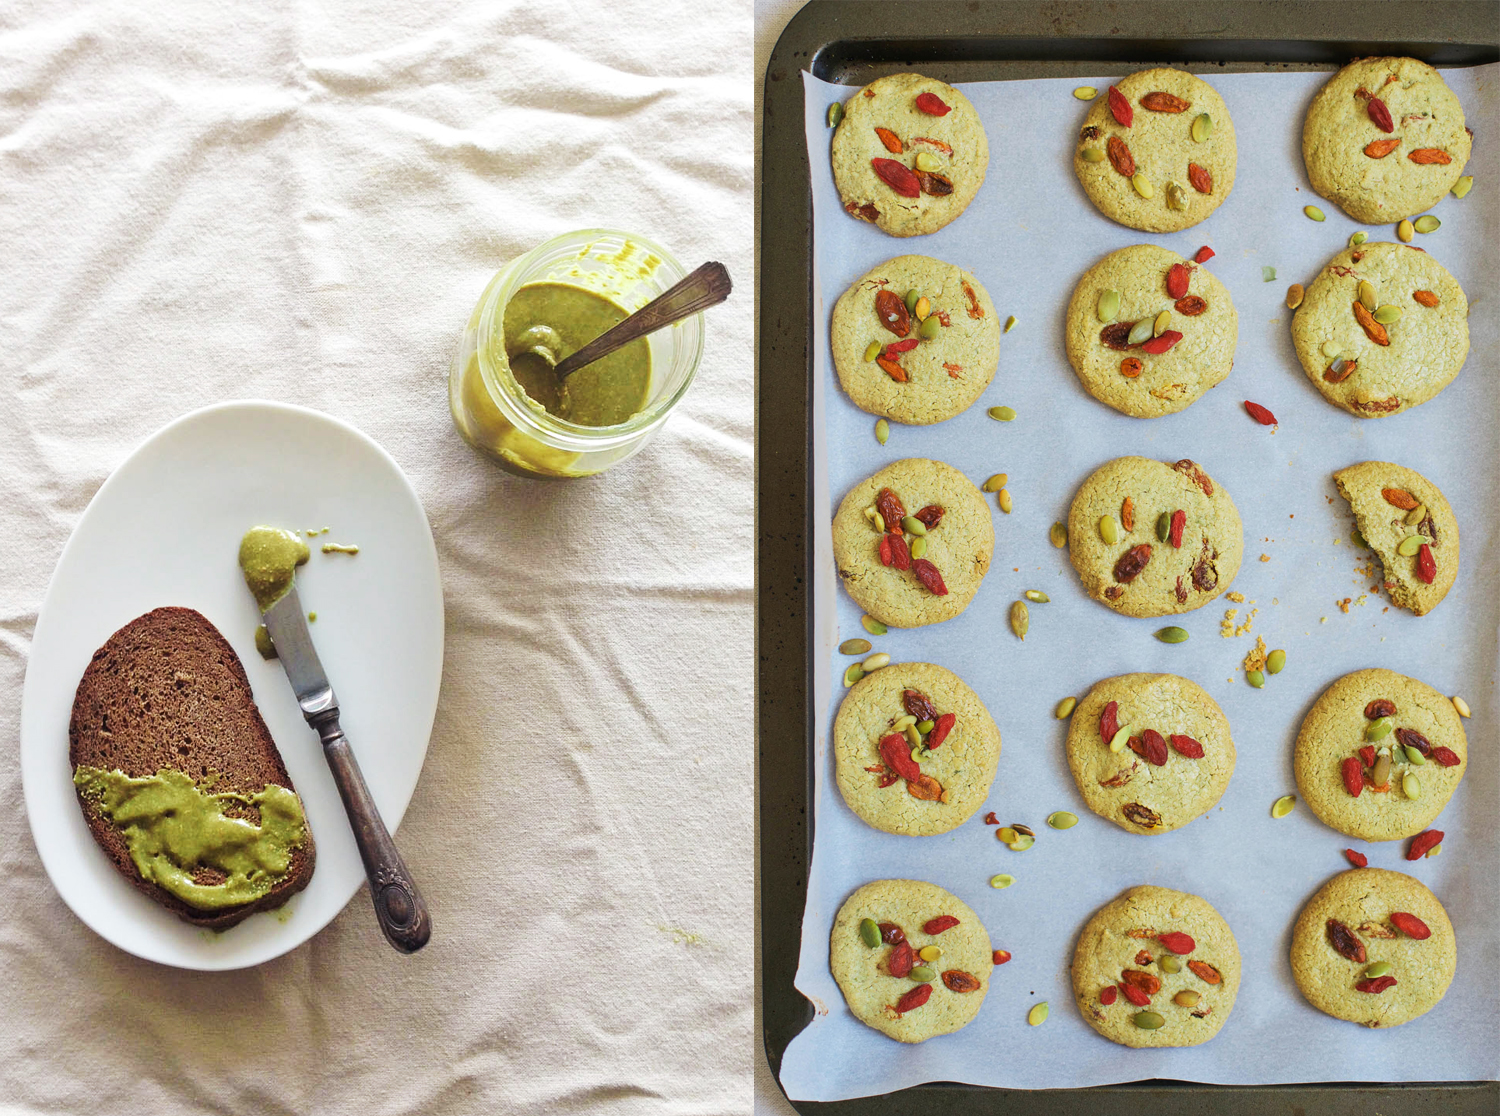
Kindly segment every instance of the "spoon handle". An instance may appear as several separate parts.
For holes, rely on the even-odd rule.
[[[556,365],[554,371],[559,379],[641,337],[725,300],[733,289],[730,278],[722,263],[710,262],[702,265],[661,295]]]

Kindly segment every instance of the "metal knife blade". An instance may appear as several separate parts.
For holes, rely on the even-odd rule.
[[[287,675],[304,717],[310,720],[316,715],[337,709],[337,700],[313,644],[295,584],[293,584],[280,599],[263,614],[263,619],[280,661]]]

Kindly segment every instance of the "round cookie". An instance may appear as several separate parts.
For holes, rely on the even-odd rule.
[[[1227,377],[1233,365],[1238,333],[1238,316],[1226,287],[1206,269],[1156,245],[1135,245],[1112,252],[1083,275],[1073,293],[1066,317],[1066,344],[1068,359],[1088,394],[1126,415],[1147,419],[1183,410]],[[1167,352],[1153,355],[1139,345],[1128,345],[1129,327],[1144,319],[1154,320],[1165,311],[1170,317],[1165,329],[1182,337]],[[1187,292],[1175,301],[1168,292],[1166,277],[1175,264],[1187,269]],[[1119,311],[1109,323],[1100,322],[1099,299],[1106,290],[1118,291]]]
[[[1068,763],[1079,789],[1091,811],[1132,833],[1157,834],[1176,829],[1204,814],[1220,800],[1234,771],[1236,754],[1227,719],[1211,696],[1194,682],[1176,675],[1137,673],[1101,680],[1077,706],[1071,719],[1066,744]],[[1120,729],[1129,729],[1117,752],[1111,750],[1110,742]]]
[[[834,754],[838,787],[851,809],[870,826],[891,833],[922,836],[947,832],[969,819],[987,799],[1001,749],[1000,734],[983,702],[957,675],[933,663],[894,663],[867,675],[850,689],[839,708],[834,727]],[[936,721],[916,762],[910,759],[912,747],[897,724],[910,716]],[[897,763],[913,763],[924,778],[910,781],[888,765],[882,754],[881,741],[894,734]],[[944,734],[942,718],[950,713],[954,719]],[[927,748],[934,736],[940,736],[937,748]]]
[[[997,370],[1001,329],[990,297],[971,273],[930,257],[909,255],[891,259],[863,276],[840,297],[832,314],[831,347],[835,367],[844,390],[861,410],[907,424],[933,424],[963,412],[985,391]],[[900,300],[913,289],[929,300],[928,317],[939,321],[938,337],[925,341],[918,336],[919,323]],[[885,366],[864,357],[872,340],[888,346],[905,340],[916,344],[909,352],[884,354],[898,365],[904,381],[898,381]],[[899,303],[893,330],[877,308],[877,297],[884,295]]]
[[[1153,886],[1136,886],[1095,912],[1080,934],[1071,966],[1074,996],[1083,1018],[1103,1037],[1131,1048],[1195,1046],[1214,1038],[1232,1011],[1240,982],[1241,958],[1231,929],[1211,904],[1194,894]],[[1132,1003],[1123,990],[1127,985],[1151,996],[1148,1005]],[[1142,1013],[1152,1013],[1162,1018],[1160,1027],[1144,1028],[1135,1021]],[[1174,974],[1161,966],[1170,956],[1178,969]],[[1165,936],[1172,948],[1161,943]]]
[[[1470,155],[1471,139],[1459,100],[1432,66],[1412,58],[1365,58],[1352,63],[1333,76],[1312,101],[1305,119],[1302,138],[1303,157],[1313,189],[1358,221],[1369,223],[1394,222],[1429,209],[1444,197],[1459,178]],[[1388,111],[1391,128],[1388,132],[1375,122],[1380,110],[1372,107],[1372,97],[1379,100]]]
[[[1310,284],[1291,324],[1294,346],[1305,373],[1326,399],[1356,416],[1369,418],[1396,414],[1434,398],[1459,374],[1469,350],[1468,303],[1461,286],[1430,254],[1410,246],[1390,243],[1368,243],[1339,252]],[[1370,328],[1362,325],[1355,311],[1361,280],[1372,284],[1377,310],[1390,305],[1400,309],[1400,317],[1385,326],[1369,318]],[[1335,352],[1348,363],[1334,368]]]
[[[924,881],[890,879],[872,882],[857,889],[839,909],[830,937],[830,968],[851,1011],[861,1021],[901,1042],[916,1043],[963,1028],[977,1015],[988,988],[993,963],[989,935],[973,910],[946,890]],[[943,953],[934,963],[915,959],[915,966],[928,966],[934,974],[928,982],[890,974],[893,956],[900,971],[902,942],[914,952],[935,944]],[[860,923],[866,919],[900,928],[901,941],[893,945],[884,939],[873,949],[861,938]],[[925,983],[930,987],[929,998],[923,1003],[898,1012],[899,1001]],[[957,924],[929,935],[923,927],[942,915],[958,919]],[[977,983],[971,991],[954,990]]]
[[[913,457],[893,463],[854,487],[843,499],[832,525],[833,551],[839,576],[852,599],[874,618],[893,627],[917,627],[946,620],[961,613],[973,599],[989,567],[994,545],[994,530],[988,503],[978,488],[953,467],[941,462]],[[942,518],[927,530],[925,558],[909,560],[909,568],[902,570],[898,556],[889,567],[881,562],[882,536],[881,517],[867,518],[866,510],[876,506],[879,494],[888,488],[901,503],[903,516],[913,516],[932,505],[942,509]],[[934,584],[946,593],[933,592],[921,579],[922,572],[939,576]],[[909,551],[911,535],[905,534],[895,549]]]
[[[912,72],[878,78],[844,103],[844,115],[832,139],[831,156],[834,179],[846,212],[876,225],[891,236],[904,237],[935,232],[957,218],[973,199],[984,180],[988,162],[988,147],[983,125],[970,101],[954,87]],[[880,164],[906,179],[903,188],[917,193],[907,197],[875,171]],[[921,109],[918,102],[938,110],[937,114]],[[926,156],[923,167],[917,167],[918,156]]]
[[[1125,616],[1150,617],[1185,612],[1201,607],[1229,588],[1239,568],[1243,550],[1242,523],[1230,495],[1190,459],[1170,464],[1139,457],[1122,457],[1106,463],[1083,482],[1071,505],[1068,522],[1069,556],[1089,595]],[[1164,542],[1158,533],[1160,518],[1166,514],[1169,526],[1179,510],[1183,513],[1179,547],[1172,546],[1170,529]],[[1108,516],[1115,526],[1118,541],[1109,544],[1101,533],[1101,518]],[[1147,554],[1146,566],[1132,576],[1131,570]],[[1130,500],[1130,525],[1125,524],[1125,501]]]
[[[1190,73],[1166,67],[1131,73],[1114,87],[1128,105],[1130,125],[1123,125],[1113,111],[1110,95],[1099,96],[1090,107],[1075,146],[1074,171],[1090,200],[1107,217],[1129,227],[1150,232],[1168,232],[1188,228],[1204,220],[1228,197],[1234,182],[1236,166],[1235,130],[1226,106],[1213,87]],[[1195,120],[1206,112],[1212,121],[1211,132],[1199,142],[1191,136]],[[1149,195],[1136,188],[1142,182]]]
[[[1456,970],[1456,945],[1452,925],[1441,903],[1424,884],[1404,874],[1375,868],[1347,870],[1331,879],[1306,903],[1293,929],[1290,957],[1294,977],[1301,992],[1314,1007],[1332,1016],[1372,1028],[1396,1026],[1425,1014],[1443,998]],[[1388,964],[1391,983],[1384,981],[1364,992],[1357,985],[1369,980],[1367,969],[1382,962]],[[1394,913],[1416,916],[1430,934],[1424,939],[1413,938],[1406,930],[1423,928],[1409,923],[1404,930]],[[1335,937],[1344,949],[1335,947]]]
[[[1426,614],[1444,598],[1455,581],[1459,566],[1460,538],[1457,522],[1446,499],[1434,484],[1414,471],[1389,462],[1365,462],[1337,471],[1333,476],[1339,492],[1350,504],[1359,532],[1382,562],[1385,586],[1393,603],[1420,616]],[[1419,553],[1404,556],[1396,550],[1408,536],[1421,535],[1433,565],[1431,583],[1422,579],[1424,557]]]
[[[1294,770],[1300,794],[1321,821],[1344,834],[1369,841],[1397,840],[1423,831],[1441,813],[1467,770],[1467,742],[1461,720],[1449,699],[1427,684],[1388,669],[1358,670],[1337,680],[1317,699],[1302,722],[1294,749]],[[1372,777],[1382,749],[1388,749],[1391,761],[1385,792],[1377,790]],[[1392,716],[1394,729],[1381,739],[1367,740],[1367,730],[1382,714]],[[1347,760],[1351,779],[1357,771],[1360,794],[1351,796],[1343,778]],[[1406,745],[1431,751],[1419,765],[1410,761]],[[1417,798],[1408,797],[1403,786],[1407,774],[1416,779]],[[1377,701],[1394,707],[1394,713],[1374,707]]]

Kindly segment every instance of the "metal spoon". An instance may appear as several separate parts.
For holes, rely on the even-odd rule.
[[[559,380],[637,339],[727,299],[732,289],[730,277],[721,263],[708,261],[665,292],[563,360],[556,361],[556,345],[550,344],[554,338],[559,345],[561,340],[549,327],[536,327],[521,338],[519,349],[535,353],[552,365]]]

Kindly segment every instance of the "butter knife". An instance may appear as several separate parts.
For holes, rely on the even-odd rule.
[[[347,739],[340,726],[338,702],[314,648],[295,584],[263,614],[263,620],[307,723],[319,734],[325,755],[346,810],[367,875],[376,916],[387,939],[397,949],[408,954],[425,946],[432,932],[428,909],[378,812]]]

